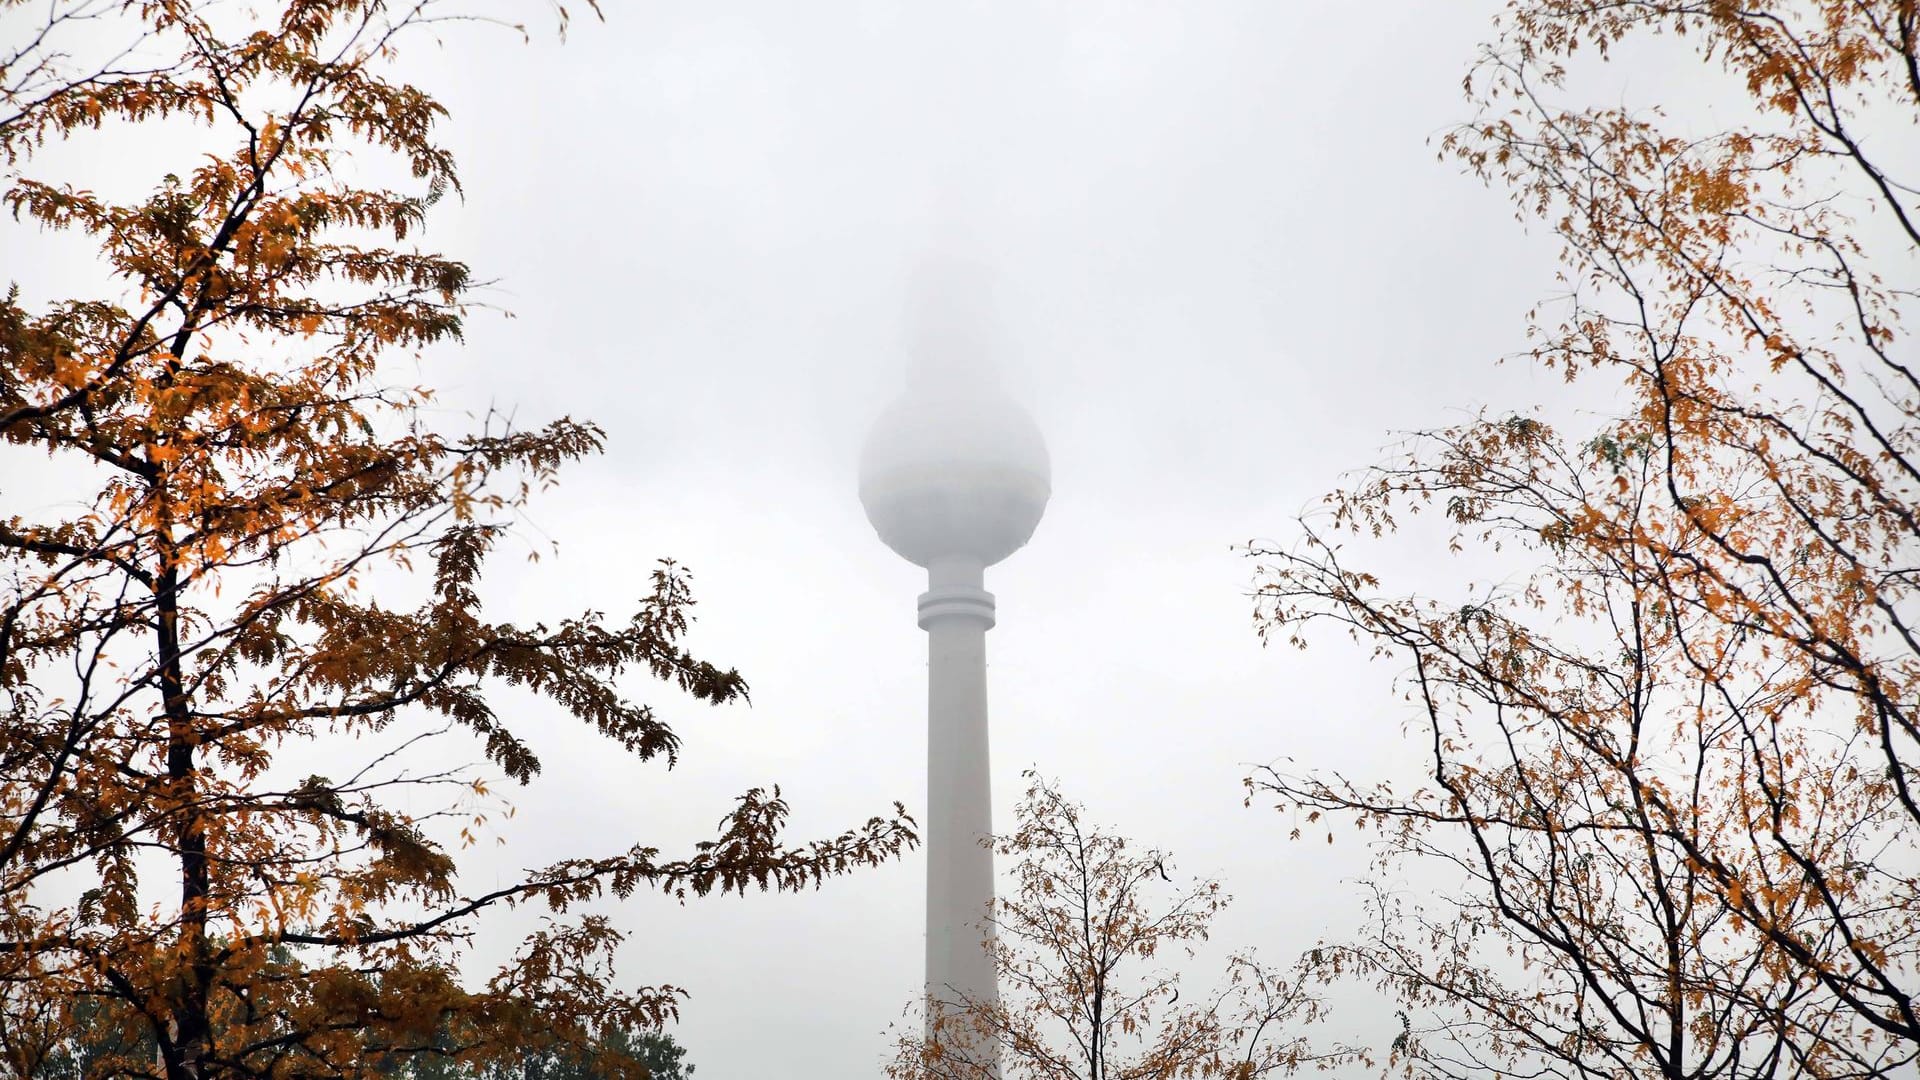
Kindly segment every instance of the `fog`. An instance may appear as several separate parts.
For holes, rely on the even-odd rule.
[[[430,217],[425,243],[466,260],[489,285],[462,347],[433,351],[419,366],[450,426],[492,407],[530,424],[569,414],[605,427],[609,451],[534,500],[522,546],[506,546],[487,584],[501,617],[549,618],[634,604],[657,557],[691,567],[700,604],[692,647],[749,678],[753,705],[712,710],[633,677],[632,696],[656,702],[686,740],[678,768],[631,764],[530,698],[500,710],[542,753],[547,768],[473,857],[473,892],[552,858],[701,840],[742,789],[778,783],[795,808],[794,837],[825,836],[924,795],[925,638],[913,622],[923,572],[890,553],[863,518],[855,465],[869,425],[906,383],[916,351],[915,282],[928,262],[956,258],[988,269],[992,284],[968,309],[980,350],[1046,433],[1053,497],[1031,543],[987,574],[1000,617],[989,639],[996,819],[1008,821],[1024,768],[1038,768],[1115,829],[1172,852],[1181,871],[1219,876],[1235,896],[1215,941],[1281,959],[1355,929],[1366,849],[1357,837],[1288,842],[1292,822],[1243,805],[1242,776],[1275,759],[1383,778],[1410,768],[1395,668],[1330,635],[1308,653],[1262,646],[1250,622],[1248,540],[1287,537],[1345,472],[1378,460],[1399,431],[1564,398],[1557,376],[1497,360],[1524,347],[1524,312],[1555,289],[1551,243],[1516,224],[1506,199],[1436,157],[1437,137],[1472,114],[1458,87],[1501,2],[1388,5],[1337,3],[701,3],[610,4],[603,23],[579,12],[564,44],[531,12],[531,40],[484,26],[443,26],[402,55],[415,80],[442,97],[466,192]],[[803,895],[619,903],[625,977],[689,991],[677,1037],[705,1078],[875,1076],[887,1028],[920,986],[921,854]],[[1399,1028],[1365,988],[1338,988],[1331,1031],[1377,1041]],[[1445,552],[1413,545],[1389,555],[1387,589],[1420,589]],[[497,960],[535,914],[487,922],[474,955]],[[32,242],[8,223],[9,263]]]
[[[476,322],[469,346],[425,373],[467,409],[510,402],[529,421],[572,412],[606,426],[610,452],[535,504],[534,519],[562,556],[494,579],[510,607],[551,615],[634,596],[651,558],[669,554],[693,568],[702,605],[693,643],[752,681],[751,709],[673,708],[688,746],[676,771],[611,765],[593,742],[558,728],[544,740],[546,780],[518,793],[502,866],[648,839],[694,840],[744,787],[778,781],[796,806],[795,836],[827,833],[924,794],[924,640],[912,613],[924,576],[877,541],[855,497],[855,461],[872,420],[905,383],[916,349],[916,270],[931,258],[988,267],[993,285],[977,331],[985,354],[1045,431],[1053,463],[1053,501],[1030,544],[987,575],[1000,611],[989,645],[997,822],[1006,822],[1027,766],[1054,776],[1102,822],[1174,853],[1182,871],[1218,875],[1236,896],[1215,941],[1279,959],[1354,929],[1365,850],[1356,839],[1289,844],[1290,822],[1240,804],[1249,765],[1277,759],[1389,776],[1404,769],[1395,670],[1331,639],[1309,654],[1262,648],[1250,625],[1249,565],[1231,546],[1278,536],[1347,470],[1376,461],[1397,430],[1533,402],[1559,380],[1495,360],[1522,347],[1523,311],[1552,289],[1550,248],[1515,225],[1505,198],[1436,159],[1435,137],[1472,114],[1456,88],[1498,4],[1408,5],[1392,14],[1347,4],[635,5],[577,26],[566,45],[462,33],[440,73],[468,195],[433,226],[436,242],[469,258],[513,320]],[[920,985],[922,857],[802,896],[623,906],[628,975],[690,991],[678,1037],[706,1076],[874,1076],[893,1021]],[[1342,991],[1332,1030],[1382,1042],[1398,1025],[1367,991]]]

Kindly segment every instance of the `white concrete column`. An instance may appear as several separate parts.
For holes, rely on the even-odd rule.
[[[986,945],[990,931],[985,922],[994,896],[990,768],[984,635],[995,622],[993,595],[983,589],[983,566],[976,560],[941,560],[929,566],[929,590],[919,598],[919,625],[928,632],[929,646],[926,944],[926,973],[930,1020],[942,1002],[997,1002],[997,978]],[[972,1048],[995,1059],[991,1074],[997,1076],[997,1045]]]

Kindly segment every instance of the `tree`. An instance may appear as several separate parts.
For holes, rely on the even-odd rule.
[[[1361,1060],[1346,1046],[1317,1052],[1298,1031],[1321,1018],[1323,1006],[1298,979],[1284,978],[1245,952],[1229,957],[1222,986],[1182,1004],[1180,971],[1146,967],[1169,951],[1184,950],[1189,958],[1229,899],[1217,881],[1199,879],[1177,886],[1166,852],[1134,849],[1126,839],[1087,825],[1082,807],[1066,799],[1054,785],[1028,772],[1029,788],[1016,810],[1018,830],[995,841],[1000,856],[1013,858],[1014,895],[996,899],[989,922],[1000,996],[996,1001],[961,999],[932,1018],[910,1013],[913,1032],[901,1037],[887,1074],[895,1080],[962,1080],[1009,1075],[1037,1080],[1149,1080],[1179,1077],[1254,1078]]]
[[[696,1069],[685,1061],[686,1051],[668,1033],[659,1030],[634,1032],[606,1026],[594,1034],[592,1054],[577,1054],[549,1047],[527,1053],[518,1060],[507,1059],[485,1066],[457,1060],[454,1055],[403,1055],[375,1065],[375,1074],[386,1080],[596,1080],[611,1073],[595,1066],[595,1059],[622,1059],[645,1069],[648,1080],[686,1080]],[[26,1076],[31,1080],[84,1080],[105,1075],[113,1062],[155,1058],[158,1046],[135,1025],[124,1024],[126,1005],[87,999],[74,1008],[65,1032]],[[442,1034],[441,1049],[450,1051],[454,1042]],[[128,1042],[128,1027],[135,1033]]]
[[[595,1033],[592,1052],[584,1053],[547,1048],[482,1067],[439,1059],[412,1058],[391,1080],[598,1080],[622,1074],[607,1066],[610,1061],[643,1069],[647,1080],[688,1080],[697,1068],[685,1061],[686,1051],[665,1030],[632,1031],[622,1028],[606,1027]]]
[[[1371,934],[1323,954],[1328,971],[1366,972],[1403,1001],[1409,1026],[1394,1049],[1410,1073],[1698,1077],[1891,1075],[1920,1058],[1920,800],[1920,641],[1914,637],[1920,389],[1899,317],[1914,307],[1913,257],[1920,249],[1909,162],[1894,152],[1920,112],[1916,5],[1892,2],[1620,3],[1519,0],[1467,86],[1484,115],[1444,139],[1444,151],[1512,192],[1520,212],[1558,234],[1569,293],[1554,319],[1536,311],[1532,359],[1565,376],[1620,388],[1621,414],[1586,431],[1562,432],[1536,416],[1493,416],[1411,438],[1404,454],[1331,497],[1331,526],[1309,524],[1297,547],[1260,547],[1263,630],[1302,643],[1309,623],[1329,621],[1403,662],[1430,783],[1419,790],[1289,769],[1265,771],[1251,785],[1309,823],[1335,813],[1381,831]],[[1691,46],[1750,108],[1716,113],[1736,126],[1703,135],[1705,118],[1561,103],[1571,82],[1659,36]],[[1424,507],[1443,514],[1454,551],[1491,568],[1496,585],[1443,600],[1387,595],[1341,537],[1384,537]],[[1388,883],[1415,864],[1456,887],[1437,903],[1403,895]]]
[[[606,1039],[612,1051],[634,1057],[648,1072],[649,1080],[687,1080],[697,1070],[695,1065],[685,1062],[686,1051],[668,1034],[662,1031],[649,1031],[633,1034],[619,1029]]]
[[[156,1046],[142,1037],[114,1013],[125,1011],[91,998],[76,1002],[57,1025],[17,1025],[10,1036],[0,1036],[0,1047],[15,1075],[33,1080],[90,1080],[110,1073],[112,1063],[138,1059],[154,1061]],[[20,1020],[17,1012],[9,1018]]]
[[[117,1045],[153,1047],[103,1064],[109,1072],[193,1080],[248,1076],[366,1076],[400,1056],[450,1056],[479,1069],[534,1051],[595,1052],[594,1029],[651,1030],[673,1015],[681,992],[617,980],[610,965],[622,933],[585,903],[653,888],[675,896],[801,887],[892,856],[914,840],[904,812],[807,845],[781,838],[787,807],[776,788],[741,795],[714,839],[677,858],[648,845],[563,860],[492,889],[468,892],[459,883],[458,837],[487,812],[487,779],[453,764],[472,752],[518,784],[533,780],[541,760],[494,691],[516,685],[640,761],[674,761],[679,743],[668,721],[622,689],[636,671],[714,705],[745,698],[745,680],[683,647],[693,602],[685,570],[662,562],[624,616],[588,612],[547,626],[490,620],[481,599],[482,568],[532,491],[603,441],[597,427],[567,418],[524,430],[490,417],[466,433],[437,430],[425,390],[395,383],[396,368],[460,339],[474,281],[467,265],[415,245],[430,208],[460,181],[435,128],[445,109],[400,74],[397,57],[416,39],[464,16],[437,0],[293,0],[261,8],[176,0],[134,4],[0,0],[12,40],[0,57],[0,145],[7,207],[18,221],[92,245],[101,285],[94,295],[40,303],[14,286],[0,305],[0,449],[11,506],[0,518],[0,1016],[8,1069],[26,1075],[88,1008],[111,1010]],[[463,945],[487,910],[537,903],[551,916],[494,975],[476,984],[462,976]],[[91,143],[114,174],[60,180],[58,145]],[[320,743],[363,764],[335,777],[303,767],[302,751]],[[167,138],[135,149],[123,137],[132,124]],[[630,1063],[602,1054],[609,1075],[639,1075]]]

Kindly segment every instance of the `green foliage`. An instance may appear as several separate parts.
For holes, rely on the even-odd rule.
[[[388,1077],[392,1080],[611,1080],[636,1066],[644,1071],[649,1080],[687,1080],[696,1068],[685,1060],[686,1050],[664,1031],[610,1027],[601,1030],[590,1054],[571,1053],[552,1048],[530,1051],[517,1061],[496,1061],[484,1064],[466,1063],[451,1055],[409,1055]]]

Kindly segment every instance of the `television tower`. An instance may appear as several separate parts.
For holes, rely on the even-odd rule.
[[[994,894],[987,696],[984,634],[995,624],[995,597],[983,588],[984,569],[1023,547],[1037,526],[1050,494],[1048,453],[1040,432],[1029,415],[1000,390],[983,362],[984,312],[965,302],[979,297],[949,280],[924,299],[913,377],[906,393],[878,419],[861,457],[860,496],[870,522],[891,550],[928,571],[928,587],[918,600],[918,624],[927,631],[929,648],[926,838],[927,859],[925,981],[930,1029],[943,1006],[991,1003],[998,998],[987,919]],[[975,1048],[997,1062],[998,1046]]]

